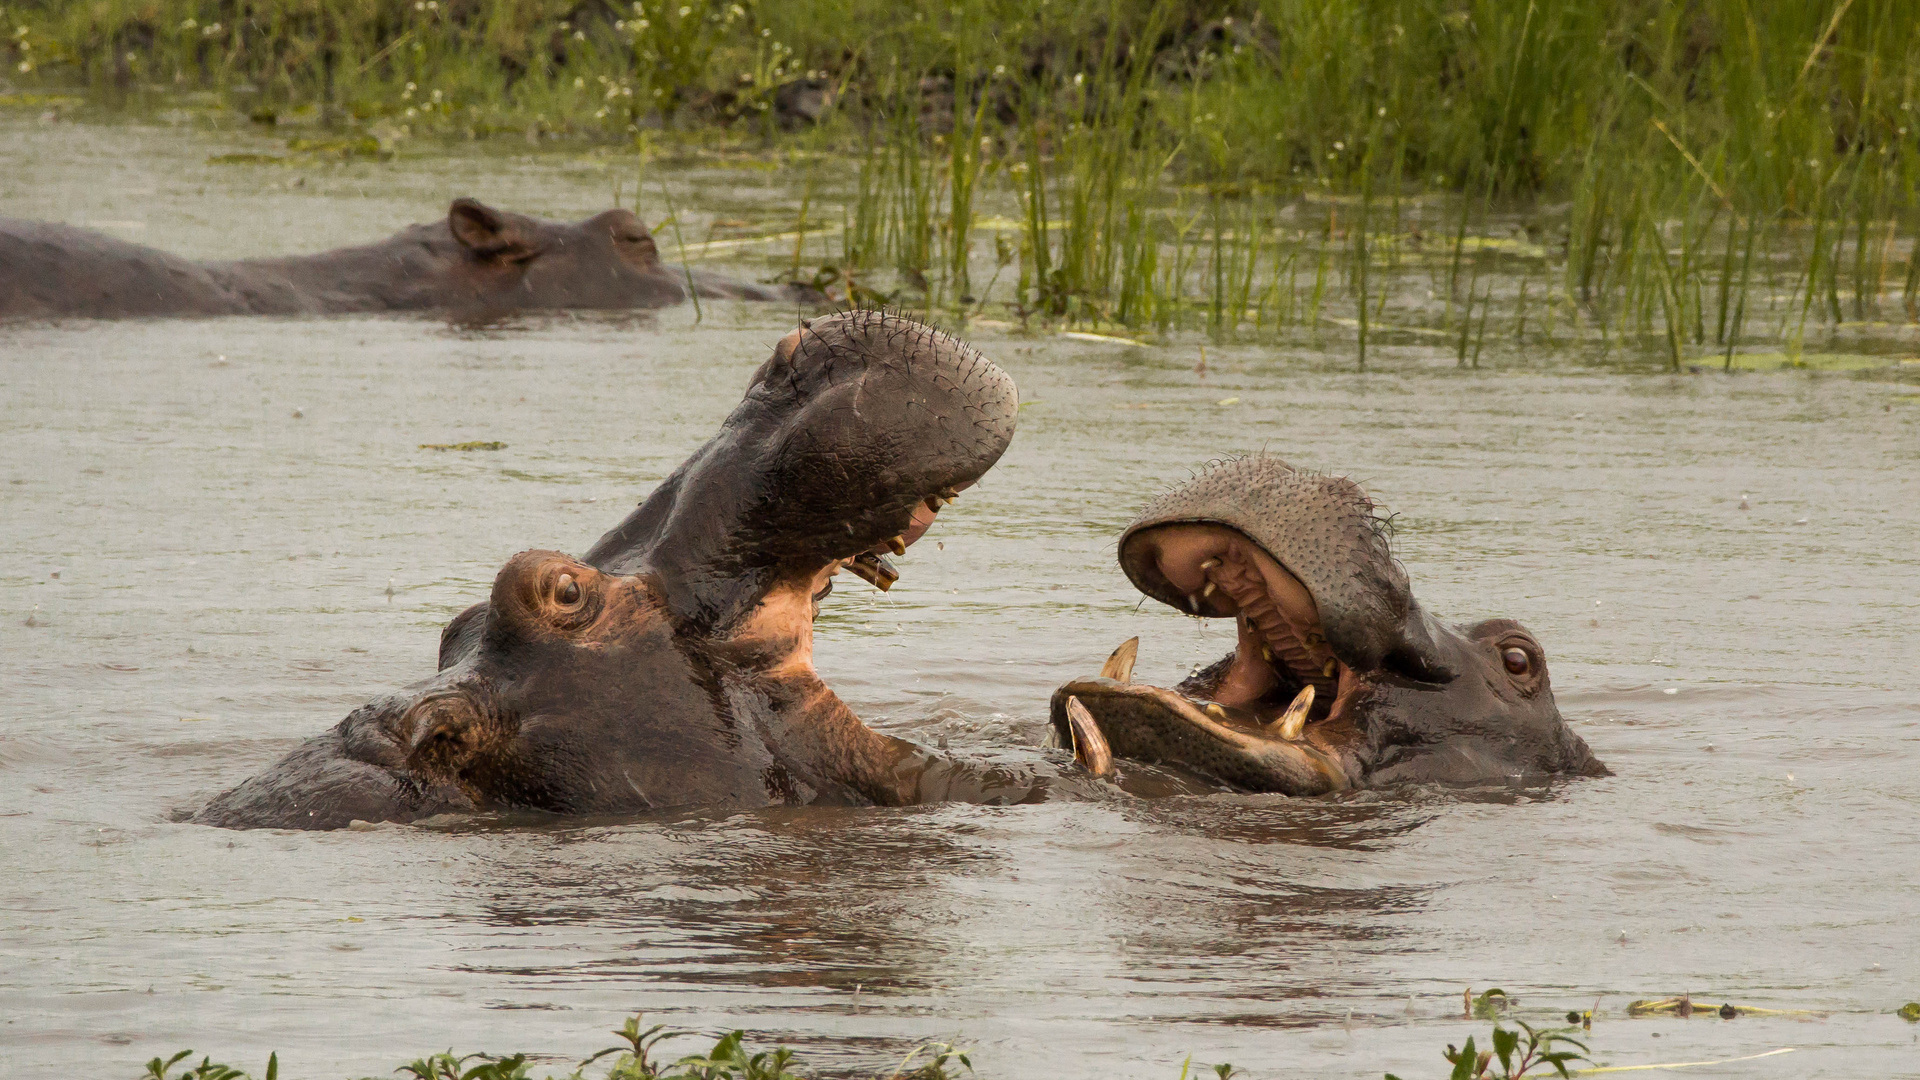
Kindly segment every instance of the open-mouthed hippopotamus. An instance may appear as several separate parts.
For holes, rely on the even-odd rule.
[[[885,589],[898,577],[887,559],[921,537],[942,507],[994,465],[1013,437],[1017,405],[1013,380],[968,345],[907,319],[875,311],[850,311],[807,323],[780,341],[720,430],[580,560],[552,551],[522,551],[497,574],[489,600],[458,615],[442,633],[438,674],[358,708],[335,728],[304,743],[268,771],[215,798],[193,820],[220,826],[335,828],[355,820],[406,821],[438,813],[518,808],[573,814],[619,814],[690,804],[900,804],[945,796],[951,773],[918,746],[869,730],[823,683],[811,663],[813,619],[843,567]]]
[[[1110,769],[1112,757],[1181,766],[1247,791],[1308,795],[1405,782],[1467,783],[1556,774],[1605,775],[1607,771],[1557,711],[1541,644],[1518,622],[1498,618],[1459,628],[1440,623],[1418,605],[1389,546],[1387,525],[1366,493],[1349,480],[1296,470],[1280,459],[1261,455],[1226,461],[1152,501],[1120,537],[1119,559],[1126,576],[1146,595],[1193,616],[1235,619],[1239,639],[1234,652],[1170,689],[1131,682],[1138,638],[1117,649],[1100,674],[1059,687],[1050,703],[1055,736],[1096,774]]]
[[[105,318],[320,314],[441,310],[463,318],[492,317],[522,310],[659,308],[685,301],[689,285],[702,297],[756,300],[818,300],[811,288],[761,286],[663,264],[648,228],[631,212],[616,208],[570,224],[496,210],[472,199],[455,199],[445,220],[406,228],[385,241],[302,256],[226,261],[195,261],[75,226],[0,218],[0,316]]]

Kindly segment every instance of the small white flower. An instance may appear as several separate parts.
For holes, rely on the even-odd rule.
[[[639,20],[634,24],[638,29],[645,30],[650,26],[650,21],[644,18]]]
[[[1084,73],[1076,73],[1073,82],[1076,87],[1082,86],[1084,83]]]
[[[688,16],[692,13],[692,8],[689,6],[683,6],[679,8],[679,15],[682,19]]]
[[[22,73],[28,73],[33,70],[33,66],[31,62],[27,61],[21,61],[18,66],[18,70]]]
[[[1006,71],[1005,66],[1003,65],[996,65],[994,72],[995,76],[1004,76]]]
[[[575,31],[573,35],[574,39],[580,41],[586,41],[586,36],[583,31]]]
[[[180,24],[182,30],[190,30],[198,28],[198,24],[196,19],[189,17]]]
[[[1343,141],[1334,141],[1333,146],[1335,151],[1343,151],[1345,148]]]
[[[412,118],[417,116],[418,112],[417,108],[411,107],[405,110],[405,117]]]
[[[584,77],[576,77],[573,84],[576,89],[582,89],[585,85]]]

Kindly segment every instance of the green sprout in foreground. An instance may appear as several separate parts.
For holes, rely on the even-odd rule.
[[[1588,1048],[1570,1034],[1575,1028],[1537,1030],[1522,1021],[1514,1021],[1520,1030],[1508,1030],[1496,1022],[1491,1035],[1492,1049],[1477,1050],[1475,1040],[1469,1036],[1463,1048],[1447,1047],[1443,1057],[1454,1066],[1448,1080],[1514,1080],[1532,1074],[1538,1076],[1549,1066],[1561,1077],[1569,1077],[1568,1062],[1589,1061],[1585,1054]],[[1385,1080],[1400,1080],[1394,1074],[1388,1073]],[[1500,1071],[1492,1071],[1497,1062]],[[1577,1050],[1558,1048],[1569,1046]]]

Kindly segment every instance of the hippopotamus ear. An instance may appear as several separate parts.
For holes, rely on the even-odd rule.
[[[453,201],[449,211],[449,225],[454,238],[476,255],[484,259],[512,262],[527,259],[538,252],[535,240],[523,223],[476,200],[462,197]]]

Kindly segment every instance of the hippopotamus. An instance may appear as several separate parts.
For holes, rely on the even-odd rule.
[[[496,210],[470,198],[454,199],[444,221],[411,226],[383,241],[310,255],[230,261],[195,261],[74,226],[0,218],[0,317],[110,318],[320,314],[443,310],[462,318],[491,317],[529,309],[637,309],[674,305],[694,294],[721,299],[813,301],[820,298],[813,290],[796,286],[771,287],[733,281],[712,273],[663,264],[647,226],[629,210],[611,209],[571,224]]]
[[[867,728],[819,677],[812,664],[812,623],[843,568],[884,589],[899,577],[890,560],[924,535],[944,507],[997,462],[1013,436],[1018,400],[1011,377],[968,345],[899,315],[855,309],[805,323],[778,342],[719,431],[580,558],[542,549],[514,554],[496,575],[489,598],[454,617],[441,634],[437,673],[358,707],[331,730],[306,741],[267,771],[216,797],[190,820],[226,827],[338,828],[358,820],[404,822],[444,813],[511,810],[616,815],[687,805],[900,804],[946,797],[953,773],[926,750]]]
[[[1139,638],[1117,648],[1097,677],[1072,680],[1054,692],[1050,712],[1054,737],[1096,775],[1113,772],[1113,757],[1180,767],[1244,791],[1304,796],[1406,783],[1472,784],[1536,780],[1558,774],[1601,776],[1608,772],[1557,710],[1543,646],[1521,623],[1500,617],[1460,626],[1441,623],[1415,601],[1404,569],[1390,552],[1390,525],[1367,494],[1351,480],[1296,469],[1281,459],[1263,454],[1222,461],[1148,503],[1119,539],[1121,570],[1143,594],[1189,616],[1234,620],[1238,638],[1233,652],[1169,689],[1131,681]]]

